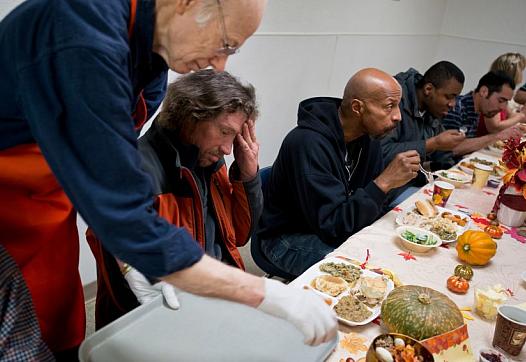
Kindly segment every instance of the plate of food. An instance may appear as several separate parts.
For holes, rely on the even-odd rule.
[[[452,169],[448,170],[439,170],[434,173],[440,180],[451,183],[456,187],[461,187],[471,182],[472,176],[460,170]]]
[[[477,163],[492,167],[493,170],[490,176],[496,177],[498,178],[502,177],[505,173],[505,168],[500,165],[498,160],[496,159],[477,157],[473,157],[461,161],[458,167],[463,171],[468,174],[473,174],[473,171]]]
[[[493,144],[488,146],[487,149],[492,153],[500,157],[502,154],[504,150],[505,145],[504,141],[498,140]]]
[[[408,210],[402,211],[395,220],[396,224],[400,226],[412,226],[430,231],[439,236],[443,244],[455,242],[460,235],[470,227],[470,218],[465,214],[434,205],[429,199],[416,201],[414,207]]]
[[[351,326],[365,325],[371,322],[380,315],[381,303],[394,287],[393,281],[386,276],[367,269],[363,269],[341,258],[335,257],[330,257],[322,260],[312,266],[292,283],[307,289],[311,289],[322,296],[327,304],[331,306],[335,312],[339,321]]]

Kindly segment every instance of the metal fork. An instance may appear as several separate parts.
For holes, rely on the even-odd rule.
[[[428,172],[430,171],[425,170],[421,164],[419,164],[419,170],[426,178],[429,184],[430,183],[434,181],[433,175],[433,172]]]

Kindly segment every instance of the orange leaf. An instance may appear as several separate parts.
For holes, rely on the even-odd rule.
[[[503,177],[503,182],[504,184],[508,184],[515,175],[518,170],[519,169],[515,168],[507,171],[505,175]]]

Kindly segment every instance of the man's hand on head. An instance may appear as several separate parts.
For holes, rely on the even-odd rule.
[[[258,162],[259,144],[257,141],[255,133],[255,120],[249,119],[242,127],[241,133],[237,134],[234,143],[234,150],[233,148],[234,157],[237,162],[240,174],[240,181],[246,182],[255,178],[258,170]]]

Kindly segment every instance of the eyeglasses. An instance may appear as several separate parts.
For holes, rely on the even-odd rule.
[[[223,47],[218,49],[217,53],[228,56],[235,54],[239,52],[239,48],[231,45],[228,43],[227,38],[226,28],[224,15],[223,10],[223,8],[220,0],[216,0],[218,5],[219,13],[220,24],[221,26],[223,37]]]

